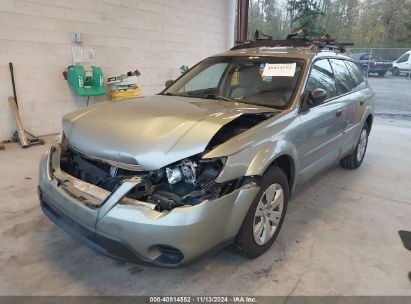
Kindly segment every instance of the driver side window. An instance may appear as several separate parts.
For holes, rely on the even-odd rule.
[[[329,62],[328,59],[320,59],[315,62],[312,67],[309,78],[307,84],[307,90],[311,91],[319,88],[325,90],[327,94],[327,99],[337,96],[336,85],[334,77],[333,71]]]

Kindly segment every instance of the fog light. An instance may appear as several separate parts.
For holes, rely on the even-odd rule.
[[[180,168],[176,167],[172,169],[170,168],[166,168],[166,173],[168,181],[171,184],[176,184],[176,183],[181,181],[183,177]]]

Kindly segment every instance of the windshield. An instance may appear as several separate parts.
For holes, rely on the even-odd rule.
[[[245,103],[263,106],[283,109],[288,107],[294,95],[297,84],[302,73],[303,60],[291,58],[259,57],[212,57],[201,62],[178,79],[161,94],[165,95],[169,95],[215,99],[220,100],[230,100]]]

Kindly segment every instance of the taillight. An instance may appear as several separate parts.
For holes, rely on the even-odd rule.
[[[379,64],[375,61],[373,61],[372,64],[373,67],[377,67],[378,65]]]

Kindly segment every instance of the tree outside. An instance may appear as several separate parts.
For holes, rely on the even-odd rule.
[[[284,39],[294,28],[303,27],[308,29],[311,36],[318,36],[327,34],[341,42],[352,42],[358,47],[411,47],[411,0],[250,0],[248,38],[253,37],[255,31],[259,30],[264,33],[270,35],[275,39]]]

